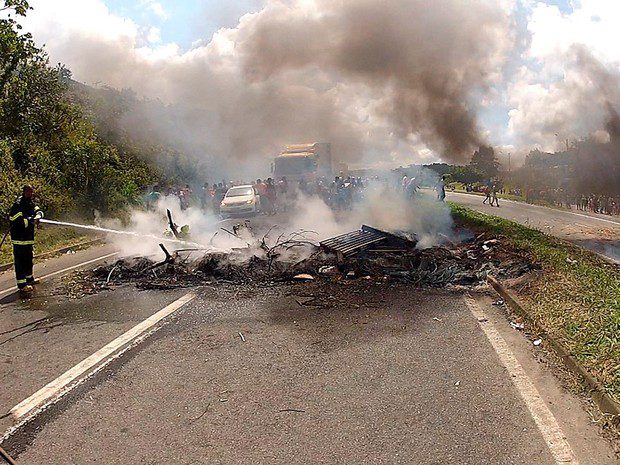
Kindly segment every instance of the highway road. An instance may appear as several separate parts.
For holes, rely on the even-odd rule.
[[[22,464],[126,464],[287,463],[552,464],[617,464],[611,445],[601,437],[579,398],[567,391],[546,365],[540,363],[546,346],[535,347],[523,334],[511,328],[503,311],[493,306],[489,297],[360,280],[333,284],[320,282],[263,286],[214,284],[199,288],[142,292],[130,286],[76,300],[61,296],[61,288],[71,284],[63,270],[91,266],[115,258],[113,246],[103,245],[42,263],[39,275],[58,273],[46,278],[31,301],[20,301],[11,290],[10,274],[0,275],[0,362],[2,429],[6,431],[2,445]]]
[[[582,212],[575,210],[563,210],[532,205],[526,203],[504,200],[500,199],[500,207],[492,207],[487,204],[483,204],[484,197],[472,194],[454,192],[447,192],[447,200],[472,208],[481,212],[505,218],[572,242],[580,246],[591,250],[616,263],[620,263],[620,218],[606,215]]]

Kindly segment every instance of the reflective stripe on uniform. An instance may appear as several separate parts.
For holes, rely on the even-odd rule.
[[[23,216],[23,214],[22,212],[18,212],[18,213],[14,215],[9,217],[10,221],[14,221],[20,217],[21,216]]]
[[[27,218],[24,218],[24,224],[25,228],[28,228],[29,222]]]
[[[24,241],[16,240],[12,240],[13,245],[21,245],[25,246],[30,245],[34,245],[35,241],[34,240]]]
[[[16,281],[18,285],[21,284],[27,284],[27,280],[25,279],[19,279],[21,280],[16,280]]]

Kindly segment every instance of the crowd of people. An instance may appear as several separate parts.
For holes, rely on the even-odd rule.
[[[292,183],[284,176],[277,180],[269,177],[265,180],[259,179],[251,183],[235,182],[223,180],[217,183],[204,182],[199,192],[194,192],[189,185],[167,187],[162,189],[158,184],[152,187],[144,200],[148,209],[153,209],[160,198],[172,196],[177,197],[182,211],[192,206],[199,206],[203,211],[216,214],[220,214],[220,206],[230,188],[243,185],[252,185],[260,198],[261,212],[268,215],[291,209],[296,203],[300,196],[315,196],[321,199],[335,211],[349,210],[364,200],[371,191],[383,192],[387,189],[400,193],[407,199],[414,198],[420,187],[415,177],[392,178],[341,176],[337,176],[330,180],[325,177],[318,177],[311,180],[303,178]],[[439,178],[435,186],[438,200],[443,201],[445,197],[445,179]]]
[[[526,193],[526,201],[529,203],[540,201],[556,206],[570,209],[574,208],[580,211],[604,214],[609,215],[620,215],[620,195],[610,196],[612,195],[601,195],[592,193],[588,194],[571,194],[561,189],[549,189],[537,191],[529,189]]]
[[[499,195],[506,194],[517,197],[525,197],[525,202],[534,204],[537,203],[550,205],[587,212],[597,213],[609,215],[620,215],[620,195],[603,195],[591,193],[589,194],[571,194],[560,188],[554,189],[529,189],[525,190],[525,196],[522,188],[516,187],[507,189],[499,183],[488,183],[475,185],[466,183],[465,188],[466,192],[470,192],[485,193],[484,203],[494,204],[499,206],[497,199]]]
[[[583,195],[577,197],[574,204],[578,210],[611,215],[620,215],[620,195],[612,196],[596,195],[592,194],[587,196]]]

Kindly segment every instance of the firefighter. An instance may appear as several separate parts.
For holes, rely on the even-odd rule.
[[[18,198],[11,208],[9,216],[10,224],[10,234],[13,245],[14,261],[14,265],[18,289],[25,294],[29,294],[33,289],[33,285],[37,283],[33,276],[33,250],[35,230],[35,225],[43,216],[43,211],[34,203],[34,191],[31,186],[27,185],[23,187],[22,196]]]

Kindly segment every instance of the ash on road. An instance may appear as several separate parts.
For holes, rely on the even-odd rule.
[[[175,287],[191,287],[198,295],[153,336],[131,350],[18,431],[3,444],[24,464],[297,463],[338,463],[503,464],[556,463],[520,392],[464,300],[464,289],[478,288],[489,269],[519,276],[529,270],[528,258],[504,247],[500,239],[477,236],[465,243],[366,261],[356,261],[355,280],[346,279],[347,270],[299,284],[277,283],[260,273],[253,275],[235,267],[233,275],[218,272],[194,274],[194,267],[182,267],[191,279],[179,279],[179,263],[146,276],[143,268],[124,262],[109,263],[97,270],[45,282],[31,301],[20,301],[9,295],[1,303],[2,329],[10,340],[2,342],[0,377],[8,388],[0,398],[0,406],[5,412],[93,352],[187,292]],[[486,302],[489,317],[527,368],[581,463],[617,464],[611,445],[601,438],[577,399],[563,390],[552,374],[538,365],[531,353],[535,348]],[[24,326],[27,331],[13,339],[15,329]],[[427,287],[452,285],[452,292]],[[4,417],[0,425],[7,429],[11,418]],[[172,291],[165,270],[174,280]],[[95,286],[85,293],[84,283]]]
[[[30,445],[18,456],[19,462],[34,465],[102,463],[110,464],[303,463],[418,463],[500,464],[555,463],[528,410],[460,294],[443,291],[414,289],[409,285],[343,281],[339,283],[310,283],[264,287],[261,291],[234,286],[209,287],[118,370],[103,375],[102,382],[70,404],[63,413],[35,427],[33,436],[14,439]],[[614,463],[608,445],[596,442],[598,463]]]

